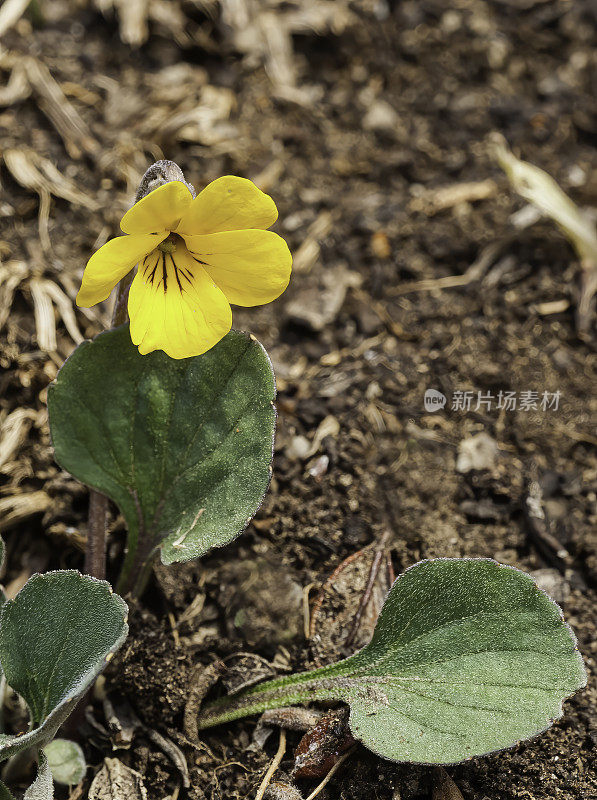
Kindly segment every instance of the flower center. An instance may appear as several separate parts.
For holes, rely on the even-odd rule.
[[[166,239],[157,246],[157,249],[165,253],[171,254],[176,251],[177,247],[177,240],[179,240],[178,243],[180,243],[180,237],[175,234],[171,233]]]
[[[180,235],[171,232],[166,239],[144,258],[139,267],[144,282],[157,289],[162,289],[165,294],[172,289],[176,290],[181,294],[189,289],[192,284],[194,277],[192,260],[202,264],[197,258],[189,253],[184,240]]]

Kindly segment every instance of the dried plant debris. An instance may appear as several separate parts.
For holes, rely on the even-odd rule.
[[[102,767],[95,777],[90,787],[88,796],[89,800],[148,800],[148,795],[141,774],[128,767],[116,758],[106,758]]]
[[[348,725],[348,709],[327,712],[303,737],[295,750],[294,759],[293,777],[297,779],[325,777],[343,754],[353,746],[355,742]]]
[[[26,10],[29,4],[30,0],[6,0],[3,4],[0,10],[0,37],[19,20]]]
[[[184,732],[193,743],[199,740],[197,724],[197,718],[202,702],[210,689],[226,671],[225,665],[221,662],[215,662],[207,666],[198,665],[191,671],[188,684],[189,688],[188,698],[184,710]]]
[[[264,800],[304,800],[303,796],[297,787],[288,782],[280,780],[274,781],[268,786],[264,795]]]
[[[78,189],[74,183],[61,174],[52,162],[29,148],[3,150],[2,157],[7,167],[17,182],[26,188],[37,192],[40,196],[51,195],[62,198],[76,205],[80,205],[92,211],[97,209],[97,202],[89,196]]]
[[[503,141],[498,141],[495,150],[497,159],[507,175],[513,188],[543,214],[554,221],[571,243],[580,258],[582,273],[581,290],[577,308],[579,334],[586,336],[594,320],[594,296],[597,291],[597,229],[593,220],[576,206],[549,174],[537,167],[514,156]]]
[[[385,598],[392,584],[394,577],[386,541],[370,545],[355,553],[342,562],[324,584],[314,603],[311,613],[309,632],[310,643],[317,665],[330,663],[362,647],[370,641],[377,619]],[[366,592],[365,605],[360,619],[355,619]]]
[[[167,14],[160,0],[95,0],[96,6],[104,15],[114,11],[118,18],[120,36],[123,42],[134,47],[139,47],[147,40],[150,30],[166,30],[182,47],[196,45],[215,50],[217,46],[213,36],[193,20],[193,12],[199,6],[223,39],[225,48],[242,53],[251,64],[263,62],[274,85],[281,94],[299,102],[309,98],[294,88],[297,81],[296,64],[292,36],[296,34],[315,36],[329,34],[339,36],[348,29],[358,24],[360,14],[374,15],[384,8],[385,3],[374,3],[367,0],[334,0],[307,0],[307,2],[274,0],[264,4],[256,0],[199,0],[195,2],[180,0],[170,3]]]

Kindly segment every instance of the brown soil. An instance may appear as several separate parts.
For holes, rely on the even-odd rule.
[[[138,50],[121,43],[116,22],[82,2],[41,3],[7,35],[0,67],[6,80],[17,56],[48,67],[60,86],[85,130],[57,120],[39,82],[11,98],[0,115],[3,164],[0,213],[5,219],[0,247],[6,272],[0,302],[12,310],[1,333],[0,422],[17,409],[25,409],[15,447],[0,470],[0,500],[13,590],[32,570],[82,565],[81,546],[86,529],[87,491],[54,466],[45,413],[45,387],[73,346],[78,333],[60,307],[43,312],[44,279],[72,300],[91,249],[112,236],[146,166],[163,155],[178,162],[196,187],[222,174],[246,174],[272,194],[280,210],[279,230],[297,257],[292,286],[276,304],[256,310],[235,309],[235,326],[253,331],[272,355],[278,378],[278,429],[272,486],[254,522],[236,542],[193,564],[160,569],[147,595],[131,615],[131,636],[106,679],[110,697],[124,696],[145,724],[177,744],[186,756],[192,786],[178,797],[213,800],[252,797],[277,746],[277,732],[261,747],[252,741],[255,719],[208,731],[197,747],[185,740],[182,721],[191,669],[240,652],[256,653],[281,670],[307,668],[317,656],[304,636],[303,589],[313,583],[310,598],[344,559],[377,540],[388,526],[395,573],[428,556],[489,556],[529,571],[549,568],[593,678],[596,665],[597,461],[595,454],[595,340],[579,338],[574,322],[580,267],[567,243],[549,221],[515,227],[510,216],[522,207],[490,155],[490,136],[499,131],[522,156],[549,171],[580,205],[597,207],[597,168],[593,90],[595,10],[590,0],[568,3],[555,0],[462,0],[449,9],[440,0],[351,5],[354,18],[338,31],[298,32],[291,39],[298,92],[282,91],[272,67],[232,46],[215,5],[208,16],[191,3],[174,4],[190,34],[177,40],[160,22],[151,22],[149,40]],[[585,800],[596,796],[597,690],[594,682],[565,705],[565,716],[548,732],[511,750],[448,769],[466,800]],[[353,752],[319,798],[430,799],[430,770],[387,763],[360,748]],[[151,800],[173,796],[181,774],[150,737],[138,733],[129,750],[112,750],[104,706],[96,699],[86,749],[90,766],[114,756],[143,773]],[[559,409],[543,411],[452,410],[450,399],[456,390],[561,392]],[[491,468],[463,473],[455,470],[459,444],[483,431],[500,446]],[[539,480],[549,533],[570,553],[564,560],[534,532],[524,509],[530,481]],[[15,149],[40,170],[39,156],[55,164],[73,195],[55,177],[40,189],[42,205],[6,151]],[[463,273],[482,257],[480,277],[459,288],[408,285]],[[107,307],[74,313],[82,336],[95,335],[109,319]],[[483,197],[438,201],[437,189],[472,182]],[[122,549],[122,525],[113,512],[110,568],[113,575]],[[449,397],[444,411],[426,413],[422,398],[429,387]],[[290,733],[282,770],[289,774],[300,733]],[[304,780],[299,787],[306,797],[317,782]],[[188,115],[198,107],[206,112],[201,123]],[[314,443],[308,456],[301,436]]]

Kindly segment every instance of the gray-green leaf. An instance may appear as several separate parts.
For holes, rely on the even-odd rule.
[[[128,325],[100,334],[95,340],[81,344],[63,366],[48,393],[51,433],[58,463],[82,481],[116,501],[129,527],[129,561],[138,548],[140,564],[158,544],[163,563],[190,560],[231,541],[244,529],[259,506],[269,483],[275,421],[275,385],[271,364],[263,347],[250,335],[232,331],[204,355],[176,361],[158,351],[142,357],[130,341]]]
[[[9,685],[23,697],[30,711],[30,731],[20,736],[0,734],[0,761],[27,747],[47,745],[80,697],[91,684],[126,637],[128,629],[126,622],[127,606],[119,596],[113,593],[108,583],[70,570],[52,572],[32,577],[14,599],[6,602],[0,615],[0,661]]]
[[[39,758],[38,770],[36,778],[26,791],[22,800],[53,800],[54,796],[54,789],[51,770],[49,765],[48,760],[43,751],[40,751]]]
[[[14,796],[5,784],[0,780],[0,800],[15,800]]]
[[[559,608],[525,573],[489,560],[436,560],[419,563],[404,573],[395,583],[382,610],[371,644],[342,664],[342,694],[351,706],[350,725],[354,735],[379,754],[399,761],[441,763],[455,762],[510,746],[545,729],[562,714],[562,701],[587,682],[585,672],[571,629],[563,622]]]
[[[563,620],[559,607],[522,571],[484,559],[439,559],[417,563],[396,580],[383,607],[371,642],[350,658],[320,669],[271,681],[233,696],[214,701],[202,710],[197,723],[200,729],[271,708],[319,699],[344,701],[350,705],[349,723],[355,737],[381,756],[399,761],[441,764],[453,763],[513,745],[542,731],[562,715],[562,701],[586,684],[586,675],[574,635]]]
[[[44,749],[54,781],[66,785],[77,785],[85,775],[87,767],[84,754],[81,748],[76,742],[66,739],[58,738],[50,742]]]
[[[39,760],[36,778],[24,793],[23,800],[53,800],[54,796],[54,790],[51,771],[46,757],[42,750],[39,754]],[[2,781],[0,781],[0,800],[15,800],[14,795]]]

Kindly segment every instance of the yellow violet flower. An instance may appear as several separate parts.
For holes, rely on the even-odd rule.
[[[180,181],[171,181],[152,191],[133,206],[122,218],[121,229],[127,235],[113,239],[100,248],[88,261],[76,301],[79,306],[89,307],[106,299],[119,281],[138,263],[138,269],[131,285],[128,302],[131,339],[142,355],[160,349],[176,359],[199,355],[213,347],[232,327],[231,305],[252,306],[270,303],[286,289],[290,277],[292,258],[284,239],[268,229],[278,218],[274,201],[247,179],[227,175],[213,181],[194,200],[188,187]]]

